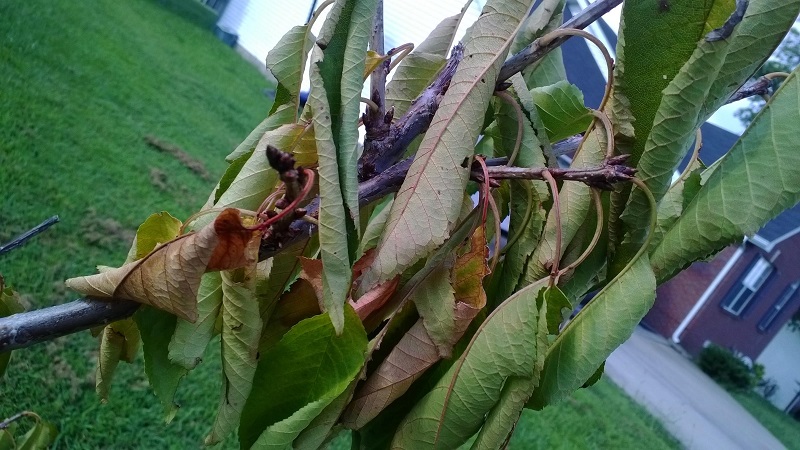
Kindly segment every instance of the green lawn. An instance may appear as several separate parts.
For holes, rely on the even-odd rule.
[[[766,428],[790,450],[800,450],[800,423],[781,411],[775,407],[768,401],[759,395],[753,392],[730,392],[733,397],[746,409]]]
[[[166,210],[183,219],[201,206],[225,167],[224,156],[265,116],[270,103],[263,93],[269,82],[234,52],[216,41],[208,30],[215,18],[192,0],[101,0],[90,2],[63,0],[6,0],[0,3],[0,193],[0,244],[56,213],[62,221],[26,246],[0,258],[0,271],[33,309],[75,298],[62,287],[65,277],[93,273],[95,264],[117,265],[123,260],[135,228],[152,212]],[[176,397],[183,407],[170,425],[163,425],[161,407],[148,388],[140,359],[133,365],[120,364],[108,405],[99,404],[93,390],[97,342],[86,332],[16,352],[6,377],[0,381],[0,417],[26,409],[37,411],[61,430],[55,448],[198,448],[216,410],[220,386],[218,347],[212,345],[207,359],[184,382]],[[515,448],[678,448],[661,426],[609,382],[605,381],[542,413],[526,412],[510,445]],[[142,140],[148,135],[181,148],[185,155],[201,163],[210,175],[204,178],[173,155],[157,152]],[[225,447],[237,448],[235,440],[229,440]]]

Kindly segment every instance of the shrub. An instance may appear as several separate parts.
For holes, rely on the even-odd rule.
[[[699,367],[708,375],[718,383],[727,389],[732,390],[748,390],[754,388],[761,377],[757,376],[745,362],[728,349],[712,344],[703,349],[700,354],[698,360]]]

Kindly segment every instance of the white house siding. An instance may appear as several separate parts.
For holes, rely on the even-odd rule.
[[[759,356],[757,362],[765,366],[766,377],[774,380],[779,387],[776,393],[769,399],[775,406],[781,409],[786,408],[800,389],[800,358],[796,357],[800,354],[800,333],[793,332],[788,326],[784,326]]]

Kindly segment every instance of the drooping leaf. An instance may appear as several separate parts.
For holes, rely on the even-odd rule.
[[[364,231],[360,244],[359,255],[363,255],[367,251],[375,247],[378,243],[380,236],[383,231],[389,216],[393,199],[389,198],[385,203],[382,208],[375,213],[373,215]]]
[[[522,377],[514,376],[509,378],[503,386],[499,399],[486,418],[486,422],[482,427],[470,449],[487,449],[502,448],[504,443],[509,439],[515,425],[525,405],[536,385],[537,380],[532,377]]]
[[[544,279],[521,290],[492,312],[473,338],[461,360],[451,368],[403,420],[394,437],[392,447],[401,449],[456,448],[478,431],[488,413],[500,398],[503,386],[509,377],[524,377],[533,376],[537,358],[539,316],[537,302],[538,293],[548,280]]]
[[[452,46],[455,34],[472,0],[468,0],[460,12],[441,21],[433,31],[409,54],[398,65],[394,70],[392,78],[386,86],[386,103],[388,107],[394,108],[394,117],[400,117],[407,112],[413,100],[432,82],[436,75],[445,65],[448,53]]]
[[[689,168],[690,172],[685,180],[678,180],[675,185],[671,186],[662,199],[658,206],[658,211],[656,227],[653,233],[653,237],[651,241],[650,248],[655,248],[661,241],[666,231],[670,229],[678,219],[685,208],[699,191],[701,187],[701,174],[706,167],[698,160]]]
[[[637,166],[637,175],[649,188],[656,201],[660,201],[668,189],[673,173],[694,140],[696,131],[705,118],[701,117],[703,103],[707,96],[724,62],[729,43],[726,39],[711,41],[702,38],[695,51],[665,89],[642,153]],[[628,259],[644,241],[650,212],[650,206],[647,197],[641,189],[633,187],[621,219],[625,228],[617,234],[617,239],[622,238],[624,242],[630,242],[632,246],[623,246],[617,253],[616,258],[624,260]]]
[[[206,445],[212,445],[221,441],[238,426],[241,413],[253,384],[253,378],[257,364],[259,343],[262,327],[259,312],[259,306],[254,294],[255,282],[255,266],[252,267],[222,272],[222,303],[221,307],[222,319],[221,353],[223,369],[222,393],[216,419],[211,432],[205,439]]]
[[[366,333],[352,308],[345,306],[345,322],[341,333],[337,334],[328,315],[319,315],[298,323],[286,334],[276,346],[261,356],[254,379],[254,387],[243,410],[239,433],[241,448],[251,448],[256,442],[275,445],[285,448],[328,405],[336,399],[350,385],[362,368],[367,344]]]
[[[583,93],[575,86],[566,81],[560,81],[552,85],[532,89],[531,93],[541,118],[547,131],[547,136],[552,143],[585,131],[591,122],[592,117],[583,101]]]
[[[350,287],[351,267],[348,243],[348,213],[344,207],[339,170],[339,163],[335,144],[331,110],[325,84],[316,62],[311,67],[311,83],[312,87],[308,102],[314,113],[313,118],[319,161],[320,208],[319,221],[326,225],[320,228],[319,235],[321,257],[325,269],[324,280],[326,292],[323,297],[325,309],[330,315],[336,329],[340,331],[343,324],[343,307]],[[322,51],[316,47],[312,52],[312,62],[322,58]]]
[[[309,423],[298,437],[292,443],[294,449],[301,450],[315,450],[322,448],[331,435],[331,431],[335,428],[343,410],[347,405],[352,397],[354,388],[357,384],[357,380],[353,380],[347,389],[338,396],[335,400],[330,403]]]
[[[58,432],[55,426],[37,417],[36,422],[32,428],[26,432],[26,434],[19,438],[16,444],[16,449],[21,450],[41,450],[49,448],[56,439]]]
[[[323,94],[327,96],[333,139],[336,149],[336,158],[333,160],[338,162],[338,183],[345,210],[349,212],[348,225],[354,227],[358,236],[358,196],[357,165],[359,132],[355,126],[359,118],[361,92],[364,80],[363,75],[366,63],[365,54],[371,32],[377,5],[376,0],[339,0],[333,7],[322,29],[318,43],[324,47],[324,57],[314,58],[324,87]],[[350,250],[351,255],[356,251],[352,244]]]
[[[228,167],[223,175],[214,191],[213,201],[211,203],[212,205],[218,203],[220,198],[229,188],[241,171],[244,166],[253,154],[254,150],[244,153],[231,161]]]
[[[66,281],[67,286],[85,295],[132,300],[162,309],[191,322],[197,319],[197,294],[203,272],[242,267],[255,261],[254,232],[243,226],[236,209],[225,209],[215,221],[197,232],[181,236],[159,247],[142,260],[124,265],[120,268],[94,275],[70,279]]]
[[[96,371],[96,391],[102,402],[107,402],[113,373],[121,359],[132,364],[138,351],[140,340],[140,333],[133,319],[129,318],[112,323],[104,327],[101,339]]]
[[[276,345],[285,334],[294,326],[303,320],[319,315],[321,311],[317,297],[312,286],[306,280],[300,279],[293,283],[291,288],[280,297],[269,316],[269,320],[264,328],[259,346],[259,352],[263,354]]]
[[[453,289],[449,278],[450,266],[445,263],[433,271],[430,276],[416,289],[411,298],[415,304],[424,324],[426,332],[438,349],[440,356],[450,354],[451,340],[455,331],[455,307],[456,303]]]
[[[19,301],[19,295],[10,288],[2,286],[2,281],[0,281],[0,318],[9,316],[24,311]],[[0,380],[4,374],[10,361],[11,351],[0,352]]]
[[[179,319],[169,345],[169,360],[190,370],[199,364],[208,345],[215,333],[215,324],[219,315],[223,296],[221,272],[210,272],[203,275],[198,291],[197,303],[198,313],[198,320],[193,323]]]
[[[800,0],[750,0],[743,20],[734,30],[732,35],[726,40],[730,41],[724,64],[720,70],[705,102],[701,117],[708,117],[720,107],[738,87],[742,85],[773,52],[787,32],[792,26],[800,13]]]
[[[168,423],[173,419],[179,407],[175,402],[174,398],[179,382],[188,373],[187,369],[170,361],[168,354],[168,346],[176,325],[177,318],[173,314],[147,306],[138,309],[134,316],[135,321],[141,334],[146,375],[151,386],[164,407],[164,419]]]
[[[289,104],[297,113],[300,103],[300,90],[307,57],[316,38],[307,25],[294,26],[282,37],[273,49],[268,52],[265,64],[277,81],[275,100],[269,114],[274,114],[281,105]]]
[[[541,377],[541,382],[530,401],[528,406],[538,409],[551,405],[571,394],[586,383],[614,350],[629,338],[638,324],[654,303],[656,282],[646,254],[634,262],[630,269],[622,273],[604,288],[561,332],[548,349]]]
[[[242,143],[238,145],[236,149],[226,157],[226,161],[231,162],[241,157],[246,154],[252,153],[256,149],[257,145],[266,132],[273,130],[285,124],[292,123],[295,119],[297,113],[295,108],[290,104],[286,104],[277,109],[259,124],[245,139]]]
[[[563,23],[563,12],[565,4],[565,0],[545,0],[540,3],[529,16],[523,28],[518,34],[512,46],[511,53],[516,53],[535,40],[554,30]],[[547,86],[566,79],[566,72],[563,62],[561,48],[556,48],[538,61],[523,69],[522,75],[528,88]]]
[[[498,73],[514,36],[533,2],[505,2],[500,4],[490,1],[481,16],[466,34],[463,57],[415,156],[404,182],[392,206],[390,217],[380,241],[375,263],[363,277],[361,289],[365,290],[380,282],[393,277],[427,255],[445,241],[461,210],[461,202],[469,171],[460,164],[471,155],[479,133],[483,126],[485,112],[489,105]]]
[[[726,156],[722,160],[680,217],[665,234],[660,244],[651,251],[651,261],[658,280],[662,283],[695,260],[705,257],[742,238],[753,233],[783,210],[795,205],[800,199],[800,155],[793,144],[800,139],[800,129],[794,125],[800,121],[800,79],[796,69],[760,113]]]

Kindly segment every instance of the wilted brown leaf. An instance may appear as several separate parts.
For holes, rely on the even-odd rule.
[[[440,345],[436,344],[427,330],[421,317],[395,346],[387,357],[359,389],[350,405],[341,419],[346,426],[358,429],[368,423],[397,398],[404,394],[408,389],[425,371],[442,358]],[[486,304],[486,296],[481,280],[491,272],[486,263],[488,252],[485,240],[485,230],[482,225],[475,230],[463,254],[458,255],[450,275],[450,281],[455,295],[455,326],[448,342],[450,350],[462,336],[471,322]]]
[[[73,278],[66,281],[68,287],[87,296],[126,299],[154,306],[191,322],[195,321],[198,315],[196,299],[202,274],[208,271],[239,268],[255,262],[257,255],[257,239],[253,239],[255,232],[242,225],[238,210],[230,208],[221,212],[214,222],[197,232],[181,236],[157,248],[143,259],[96,275]]]

